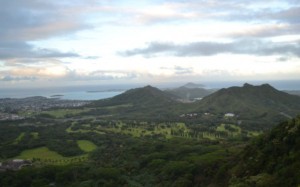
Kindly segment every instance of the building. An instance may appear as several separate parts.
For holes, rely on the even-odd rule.
[[[235,117],[235,114],[231,113],[227,113],[223,116],[226,117]]]
[[[33,165],[32,164],[32,162],[28,160],[19,159],[16,159],[12,160],[6,161],[2,163],[0,163],[0,171],[13,170],[15,171],[18,170],[22,169],[24,167]]]

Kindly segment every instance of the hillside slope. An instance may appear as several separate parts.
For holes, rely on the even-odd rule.
[[[190,87],[183,86],[173,89],[165,90],[165,92],[186,100],[192,100],[200,98],[202,98],[211,94],[216,91],[216,90],[200,88]]]
[[[226,89],[222,89],[204,98],[200,102],[195,103],[196,107],[195,111],[208,112],[216,114],[220,114],[233,113],[241,120],[247,120],[267,122],[271,120],[277,123],[283,120],[294,117],[300,113],[300,97],[283,92],[277,90],[268,84],[264,84],[259,86],[254,86],[246,83],[243,87],[231,87]]]
[[[116,108],[113,112],[114,117],[115,116],[129,118],[133,119],[136,118],[160,118],[168,116],[174,116],[178,107],[179,103],[176,101],[177,97],[164,92],[154,87],[150,86],[145,87],[132,89],[125,92],[125,93],[121,94],[109,99],[95,101],[95,102],[91,103],[91,106],[96,107],[106,107],[113,106]],[[126,107],[117,107],[119,106],[128,106]]]
[[[237,159],[240,160],[235,165],[231,172],[231,182],[232,186],[299,186],[300,182],[300,115],[297,118],[284,122],[269,132],[258,138],[245,148]]]

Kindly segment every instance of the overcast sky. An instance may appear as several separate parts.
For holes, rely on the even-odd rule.
[[[116,83],[151,83],[185,81],[201,82],[210,80],[217,81],[246,80],[291,80],[300,79],[300,0],[294,0],[189,0],[145,0],[141,1],[131,0],[9,0],[1,2],[0,11],[0,87],[17,87],[70,85]]]

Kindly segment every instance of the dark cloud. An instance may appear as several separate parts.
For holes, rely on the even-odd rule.
[[[299,33],[300,31],[300,24],[288,25],[272,24],[270,25],[261,25],[256,27],[258,28],[254,28],[242,31],[233,31],[232,33],[225,35],[226,37],[235,38],[243,38],[247,37],[258,38],[265,38],[287,35],[294,35]]]
[[[242,54],[247,54],[263,56],[276,55],[287,55],[300,57],[300,42],[292,44],[288,43],[280,43],[266,42],[259,40],[241,40],[228,43],[208,42],[197,42],[186,44],[181,44],[153,42],[148,44],[148,46],[144,48],[138,48],[118,53],[123,56],[127,56],[142,55],[147,58],[152,57],[159,55],[170,55],[182,57],[189,56],[209,56],[223,53]]]
[[[287,61],[291,58],[285,57],[280,57],[276,59],[278,60],[276,61],[282,62]]]
[[[72,13],[77,6],[76,2],[72,3],[52,1],[28,0],[10,0],[1,2],[0,11],[0,59],[4,60],[15,59],[19,59],[23,62],[29,59],[31,61],[35,61],[42,58],[49,58],[78,57],[78,54],[71,52],[62,52],[52,49],[40,48],[36,48],[28,43],[31,41],[45,39],[46,39],[88,28],[79,18],[81,13],[76,14]]]
[[[188,67],[186,68],[187,67],[175,66],[174,70],[175,68],[175,74],[180,75],[189,74],[193,73],[193,68]]]
[[[191,67],[173,66],[175,67],[162,67],[159,69],[166,70],[170,70],[174,72],[174,74],[179,75],[181,75],[190,74],[194,72],[194,69]]]
[[[72,8],[71,4],[66,4],[58,3],[55,1],[24,0],[21,1],[17,0],[10,0],[1,2],[0,11],[0,21],[1,25],[0,30],[0,41],[27,41],[32,40],[43,39],[59,35],[64,34],[85,28],[86,26],[79,18],[80,13],[74,14],[71,12]]]
[[[33,76],[15,76],[7,75],[2,78],[0,78],[0,81],[9,81],[7,82],[12,81],[34,81],[38,79],[37,77]]]
[[[101,58],[100,56],[88,56],[84,57],[81,58],[85,59],[94,60]]]
[[[299,20],[300,14],[300,7],[293,7],[288,9],[279,11],[274,13],[271,13],[265,17],[267,17],[272,18],[279,21],[284,22],[295,24],[295,23],[299,24],[300,22],[300,18]]]
[[[65,52],[60,52],[56,50],[39,48],[33,48],[35,47],[24,42],[1,42],[0,45],[0,59],[16,59],[20,58],[33,59],[38,58],[36,59],[43,58],[53,58],[74,57],[78,57],[79,55],[75,53],[69,52],[63,53]]]
[[[64,80],[77,81],[84,81],[103,80],[111,80],[130,79],[138,78],[139,74],[134,72],[116,71],[108,71],[100,70],[94,71],[84,75],[79,73],[75,70],[71,70],[69,69],[68,68],[67,73],[63,78]]]

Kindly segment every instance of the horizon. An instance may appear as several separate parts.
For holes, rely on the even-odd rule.
[[[121,94],[126,91],[132,89],[138,88],[142,88],[147,86],[151,86],[159,89],[163,91],[166,90],[178,88],[185,85],[189,83],[198,84],[202,85],[200,87],[208,90],[211,89],[218,90],[223,88],[238,87],[243,87],[246,83],[255,86],[260,86],[266,84],[268,84],[278,90],[283,91],[300,91],[300,82],[297,80],[292,80],[290,81],[245,81],[231,81],[203,82],[174,82],[155,84],[142,83],[136,84],[119,84],[97,85],[84,85],[57,87],[44,87],[10,88],[0,88],[0,99],[11,98],[23,98],[39,96],[50,98],[55,98],[54,95],[61,95],[57,98],[70,100],[95,100],[109,98]]]
[[[281,1],[262,2],[257,0],[240,2],[234,0],[224,1],[217,0],[202,2],[192,1],[166,0],[146,1],[138,2],[131,0],[103,1],[85,0],[59,2],[55,1],[21,1],[13,0],[4,2],[0,8],[1,21],[0,40],[0,89],[28,89],[32,87],[39,89],[61,87],[104,85],[139,85],[144,84],[161,85],[186,81],[199,83],[212,82],[259,82],[300,81],[300,29],[299,25],[300,3],[293,0]]]

